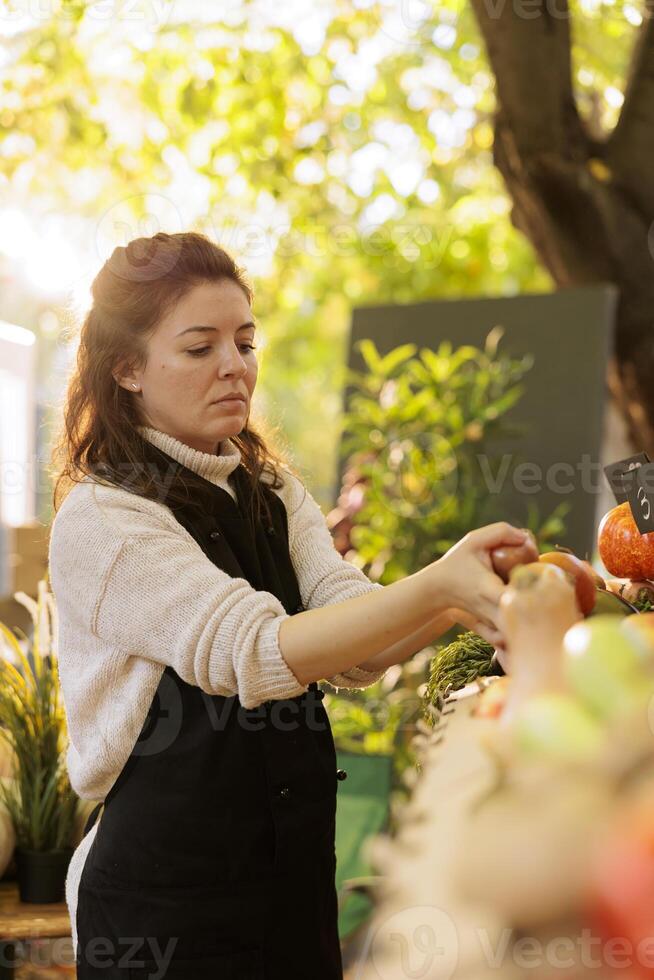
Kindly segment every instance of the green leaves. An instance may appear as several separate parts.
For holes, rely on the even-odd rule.
[[[510,412],[524,394],[524,379],[533,365],[532,356],[511,357],[500,352],[502,329],[493,327],[482,349],[467,344],[454,349],[449,341],[441,342],[436,350],[403,343],[382,357],[372,339],[361,340],[358,347],[368,370],[350,373],[351,397],[344,421],[343,446],[365,489],[365,505],[353,516],[354,526],[351,537],[361,565],[375,570],[375,574],[384,584],[414,572],[439,557],[471,528],[503,518],[501,499],[486,490],[486,473],[499,470],[494,447],[499,436],[504,444],[516,431]],[[540,528],[547,536],[559,528],[564,514],[560,509]]]
[[[362,701],[356,702],[331,694],[329,704],[330,722],[339,750],[372,754],[392,755],[395,747],[396,732],[405,712],[405,706],[398,702],[377,700]]]
[[[4,656],[0,656],[0,735],[11,747],[15,756],[14,779],[0,782],[0,796],[7,807],[15,830],[18,845],[28,849],[46,850],[69,846],[74,824],[77,796],[70,785],[65,764],[66,730],[64,706],[61,700],[56,657],[51,653],[45,656],[40,653],[38,634],[28,655],[24,652],[17,638],[4,624],[0,623],[0,635],[8,647],[9,655],[17,659],[17,666]]]
[[[325,501],[331,484],[339,430],[341,368],[352,305],[424,301],[438,296],[495,295],[550,286],[529,244],[511,224],[506,193],[492,165],[489,116],[495,110],[491,79],[471,9],[460,0],[437,5],[416,38],[384,34],[389,5],[376,2],[361,8],[342,2],[329,9],[323,42],[306,55],[299,30],[280,4],[271,6],[265,31],[257,20],[257,5],[188,21],[172,3],[154,4],[132,14],[125,8],[105,17],[94,5],[67,2],[65,17],[44,8],[30,30],[5,40],[6,60],[0,94],[0,172],[7,201],[34,202],[34,223],[41,228],[43,210],[57,218],[63,243],[79,239],[84,273],[99,269],[98,222],[122,201],[119,223],[111,217],[118,244],[165,223],[201,229],[232,250],[255,280],[257,313],[265,339],[259,382],[267,420],[279,425]],[[166,205],[164,214],[143,215],[145,191]],[[314,182],[302,183],[297,165],[311,160]],[[314,453],[318,432],[323,452]],[[398,353],[398,375],[406,363]]]

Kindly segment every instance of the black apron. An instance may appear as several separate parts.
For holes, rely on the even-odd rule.
[[[136,745],[104,801],[104,809],[81,874],[76,919],[78,980],[160,980],[341,980],[343,975],[337,924],[335,873],[336,752],[321,689],[314,682],[303,695],[244,710],[237,696],[210,695],[184,681],[166,665]],[[248,521],[246,476],[241,464],[228,478],[238,497],[196,476],[210,496],[202,508],[167,504],[212,562],[231,576],[243,577],[256,589],[274,593],[289,614],[302,611],[301,596],[289,552],[287,513],[281,498],[264,485],[273,520]],[[147,457],[188,476],[191,472],[148,442]],[[146,602],[157,601],[155,580]]]

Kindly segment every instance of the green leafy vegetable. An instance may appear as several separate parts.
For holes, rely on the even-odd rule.
[[[430,669],[430,676],[425,695],[426,704],[435,704],[439,695],[443,695],[448,687],[455,691],[461,689],[481,676],[490,676],[499,672],[492,660],[495,648],[476,633],[469,631],[459,635],[452,643],[440,649],[432,661]]]

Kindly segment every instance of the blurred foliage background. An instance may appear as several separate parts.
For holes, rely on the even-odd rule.
[[[236,255],[255,281],[255,309],[262,331],[257,409],[278,429],[319,500],[328,507],[333,502],[336,447],[340,436],[347,330],[351,306],[474,294],[495,295],[547,289],[552,285],[527,242],[510,224],[510,202],[492,162],[493,82],[472,12],[463,0],[406,3],[402,0],[237,0],[219,7],[194,0],[140,0],[94,3],[1,1],[0,11],[0,318],[30,327],[39,334],[41,453],[46,458],[50,426],[75,344],[75,328],[88,302],[88,283],[115,246],[138,235],[193,227],[207,232]],[[623,78],[640,13],[632,3],[585,0],[574,5],[574,77],[582,108],[602,125],[612,124],[622,101]],[[49,518],[49,487],[40,487],[41,519]]]
[[[340,496],[328,519],[338,551],[384,586],[414,573],[441,556],[472,528],[503,519],[501,499],[487,492],[479,460],[494,461],[494,440],[529,437],[511,418],[509,412],[522,396],[534,358],[514,358],[500,351],[503,329],[497,326],[489,332],[483,349],[442,341],[435,350],[405,343],[381,357],[372,338],[358,343],[366,370],[346,372],[352,391],[343,421],[343,450],[347,459]],[[414,737],[420,730],[432,659],[465,628],[456,626],[401,664],[393,665],[378,683],[360,691],[328,691],[327,704],[338,750],[393,755],[393,808],[403,801],[415,775]],[[551,513],[542,515],[532,500],[525,522],[545,551],[562,538],[569,505],[565,500]],[[470,644],[451,659],[459,674],[489,673],[492,648],[483,656]],[[513,453],[511,467],[519,465],[520,453]]]

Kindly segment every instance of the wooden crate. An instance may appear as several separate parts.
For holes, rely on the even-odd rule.
[[[66,903],[24,903],[19,900],[17,881],[0,881],[0,979],[13,978],[20,980],[34,980],[38,977],[66,976],[71,977],[75,974],[74,967],[65,964],[55,967],[36,967],[28,961],[20,965],[20,956],[16,956],[16,944],[21,941],[72,936],[70,920]]]

